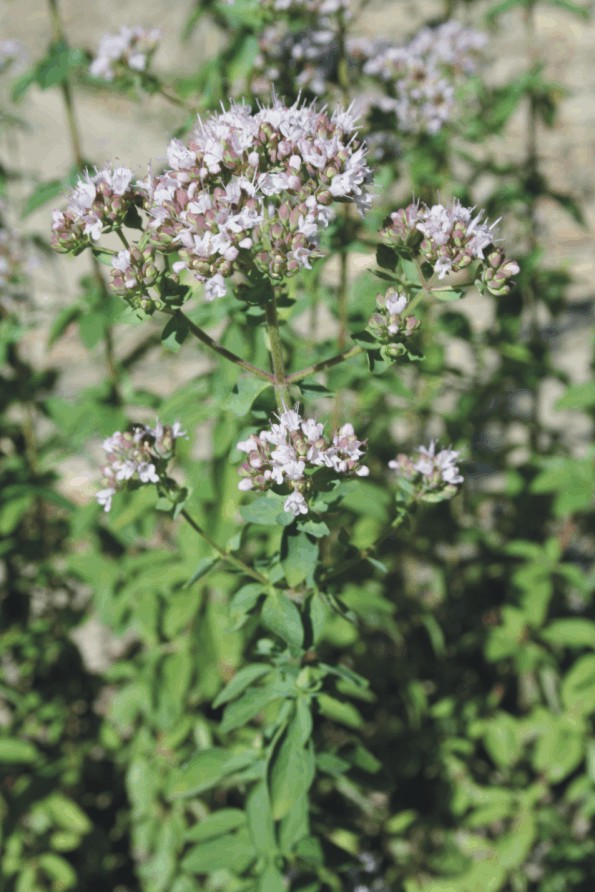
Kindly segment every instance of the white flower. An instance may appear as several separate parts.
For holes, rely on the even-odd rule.
[[[111,510],[112,500],[116,492],[116,489],[112,487],[107,488],[103,489],[96,493],[95,497],[97,501],[103,508],[105,512],[109,512]]]
[[[303,515],[308,513],[308,507],[305,498],[300,492],[293,491],[284,502],[284,510],[289,513],[293,514],[295,516]]]

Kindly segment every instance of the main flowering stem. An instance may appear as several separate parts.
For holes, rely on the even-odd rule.
[[[277,405],[281,412],[285,411],[288,406],[288,386],[283,357],[283,350],[280,335],[275,293],[273,292],[265,307],[268,343],[274,377],[274,386]]]

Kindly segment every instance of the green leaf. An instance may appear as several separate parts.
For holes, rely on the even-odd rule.
[[[541,637],[553,646],[570,647],[584,647],[595,648],[595,621],[577,617],[555,620],[550,623],[541,633]]]
[[[255,785],[248,798],[246,805],[246,809],[249,831],[256,851],[260,854],[270,857],[275,855],[278,850],[275,836],[271,806],[267,786],[264,780]]]
[[[58,41],[51,46],[46,56],[37,64],[35,72],[35,81],[42,90],[62,84],[68,80],[71,70],[86,63],[86,58],[83,50],[70,48],[65,41]]]
[[[376,263],[383,269],[387,269],[393,272],[396,268],[397,262],[397,252],[392,248],[383,244],[379,244],[376,250]]]
[[[4,738],[0,738],[0,764],[3,763],[11,764],[16,763],[24,763],[29,764],[34,762],[39,758],[39,753],[36,747],[29,741]]]
[[[172,352],[177,353],[186,339],[189,333],[188,323],[183,315],[175,315],[168,321],[163,330],[161,337],[161,341],[164,347]]]
[[[294,587],[305,581],[312,583],[318,560],[318,544],[306,534],[295,529],[288,528],[284,531],[281,546],[281,561],[288,585]]]
[[[486,723],[486,729],[483,740],[486,750],[497,766],[502,767],[508,767],[514,765],[522,754],[522,743],[520,737],[518,724],[510,714],[502,712]]]
[[[238,416],[244,416],[249,412],[255,399],[267,388],[273,386],[261,378],[249,377],[241,377],[233,391],[223,403],[223,408],[228,410]]]
[[[212,748],[203,751],[194,756],[187,765],[175,772],[169,785],[168,792],[169,798],[173,799],[194,796],[218,785],[223,778],[245,768],[254,761],[254,754],[249,752],[236,754],[217,748]]]
[[[298,521],[297,527],[299,531],[312,536],[315,538],[322,538],[325,536],[330,534],[330,529],[324,521],[316,521],[310,518],[308,520],[302,521]]]
[[[351,703],[342,702],[324,693],[321,693],[316,696],[320,711],[325,717],[351,728],[356,729],[363,727],[364,721],[357,709]]]
[[[225,686],[213,702],[213,708],[217,708],[236,698],[241,694],[257,680],[266,674],[271,671],[271,666],[266,664],[251,664],[239,670],[236,674]]]
[[[185,842],[197,842],[217,837],[226,834],[243,826],[246,822],[246,813],[237,809],[221,809],[203,818],[200,822],[189,829],[184,836]]]
[[[587,655],[577,660],[564,678],[561,685],[561,698],[565,707],[573,713],[588,715],[595,711],[595,655]]]
[[[62,794],[56,793],[50,796],[46,801],[46,808],[57,825],[65,830],[81,835],[87,834],[92,828],[92,822],[77,804]]]
[[[274,864],[268,864],[264,871],[258,879],[257,892],[286,892],[287,886],[285,881],[282,875]]]
[[[267,526],[277,526],[279,523],[279,516],[286,513],[283,508],[286,497],[273,493],[269,491],[266,495],[256,499],[249,504],[240,507],[240,514],[247,522],[260,524]],[[288,516],[293,519],[291,515]]]
[[[309,819],[309,799],[308,794],[303,792],[301,796],[294,802],[291,808],[281,821],[279,828],[279,841],[280,847],[283,853],[290,853],[294,848],[296,843],[308,836],[310,832]]]
[[[595,383],[591,381],[587,381],[573,385],[567,388],[563,396],[559,398],[555,404],[555,410],[561,410],[568,409],[585,410],[595,407]]]
[[[246,870],[255,858],[254,847],[247,831],[241,831],[235,834],[228,834],[214,839],[203,841],[192,849],[183,859],[181,864],[182,870],[188,873],[208,874],[218,870],[229,870],[235,873],[241,873]]]
[[[231,618],[233,622],[233,630],[236,630],[243,625],[249,612],[253,609],[264,592],[263,586],[259,583],[248,583],[236,592],[229,604],[229,610]]]
[[[220,727],[220,732],[224,734],[243,726],[265,709],[270,704],[284,695],[276,686],[268,685],[266,687],[248,690],[240,699],[232,703],[226,708],[223,720]]]
[[[48,337],[48,346],[52,346],[62,335],[71,323],[77,320],[81,315],[82,309],[79,305],[75,304],[70,306],[63,308],[58,314],[51,324]]]
[[[302,739],[302,729],[294,716],[276,747],[269,765],[269,782],[271,798],[272,813],[275,820],[279,820],[289,813],[292,807],[309,788],[313,778],[313,760],[311,754],[304,746]]]
[[[273,591],[265,600],[262,611],[262,619],[265,626],[281,638],[292,648],[300,648],[303,642],[303,628],[302,621],[299,611],[293,602],[283,592]]]
[[[43,183],[37,184],[34,190],[25,201],[21,217],[26,218],[38,208],[60,196],[62,196],[68,187],[64,180],[60,179],[53,179]]]
[[[57,884],[57,888],[61,890],[72,888],[77,885],[77,878],[76,873],[70,863],[60,856],[53,853],[46,853],[39,856],[37,861],[39,868]]]
[[[104,338],[109,321],[107,316],[101,312],[94,312],[93,311],[83,313],[78,320],[80,336],[83,343],[87,349],[91,349],[99,343]]]
[[[200,562],[192,575],[185,584],[185,588],[188,588],[205,576],[218,562],[220,559],[218,555],[213,557],[203,558]]]

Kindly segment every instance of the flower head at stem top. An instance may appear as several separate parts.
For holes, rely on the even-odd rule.
[[[236,445],[238,449],[248,455],[238,472],[242,478],[238,486],[242,491],[259,490],[263,491],[277,487],[289,488],[291,492],[284,504],[285,510],[297,516],[308,512],[307,496],[316,491],[316,472],[326,468],[333,477],[344,475],[364,477],[369,475],[368,467],[359,463],[364,453],[367,442],[358,440],[350,423],[344,424],[329,441],[324,435],[324,425],[313,419],[304,419],[299,412],[299,407],[281,411],[269,428],[251,436]]]

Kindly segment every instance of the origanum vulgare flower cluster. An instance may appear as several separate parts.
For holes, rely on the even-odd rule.
[[[94,176],[87,172],[79,181],[69,197],[65,211],[54,211],[52,217],[52,232],[51,243],[56,250],[66,252],[76,252],[98,240],[103,233],[122,226],[125,217],[136,198],[132,171],[124,167],[117,167],[112,170],[108,168],[96,171]]]
[[[452,497],[457,491],[457,486],[463,482],[463,478],[456,463],[460,457],[460,452],[450,449],[443,449],[436,453],[436,441],[432,440],[429,447],[420,446],[416,451],[419,457],[411,457],[401,453],[393,460],[388,463],[389,468],[397,471],[400,477],[412,484],[418,496],[423,500],[435,501]]]
[[[113,497],[117,491],[135,488],[144,484],[158,484],[166,480],[168,463],[174,455],[176,440],[185,435],[179,423],[175,422],[172,426],[163,425],[158,419],[154,428],[144,425],[135,427],[129,432],[122,433],[118,431],[103,442],[103,448],[106,453],[106,463],[101,469],[105,487],[96,494],[96,499],[106,512],[110,510]]]
[[[151,58],[157,48],[161,38],[161,31],[157,29],[147,30],[138,26],[122,26],[118,33],[104,35],[101,39],[96,56],[92,62],[89,70],[91,75],[111,82],[117,76],[131,71],[136,72],[143,72],[147,70]]]
[[[391,355],[396,358],[407,349],[402,342],[421,327],[421,321],[406,311],[410,301],[407,296],[391,288],[384,294],[378,294],[376,299],[377,307],[377,312],[373,314],[368,323],[367,329],[379,343],[389,346]]]
[[[292,491],[284,503],[284,510],[295,515],[308,513],[307,495],[315,489],[314,471],[325,468],[338,475],[368,476],[370,470],[358,460],[364,455],[366,442],[358,440],[350,423],[343,425],[330,441],[325,438],[323,425],[312,419],[303,419],[297,410],[286,410],[278,416],[279,423],[273,423],[269,429],[253,435],[237,444],[237,448],[249,456],[239,469],[242,479],[238,485],[241,490],[266,490],[276,486],[289,487]]]
[[[394,46],[378,41],[356,40],[352,45],[352,52],[363,60],[363,72],[388,91],[388,95],[370,98],[370,104],[386,112],[394,112],[400,131],[407,132],[436,134],[452,118],[455,107],[455,91],[463,79],[473,74],[486,43],[486,36],[451,20],[436,28],[424,28],[406,46]]]
[[[361,91],[356,100],[357,110],[394,115],[400,133],[435,134],[453,118],[456,108],[456,92],[459,86],[476,71],[486,40],[485,36],[453,20],[434,28],[424,28],[406,45],[394,45],[384,39],[346,36],[343,47],[345,60],[355,75],[368,79],[369,88]],[[283,89],[305,89],[318,96],[328,93],[337,77],[338,57],[338,33],[344,26],[348,3],[291,3],[275,4],[276,11],[304,15],[304,27],[296,30],[290,17],[286,23],[277,21],[265,29],[259,41],[259,54],[255,60],[251,86],[256,94],[268,94],[270,86],[285,75],[293,78],[292,85],[281,81]],[[378,126],[376,122],[372,128],[376,133]]]
[[[333,202],[354,202],[361,211],[368,206],[366,185],[371,178],[363,146],[354,133],[354,122],[349,112],[326,113],[297,103],[289,108],[276,99],[271,107],[263,107],[254,115],[247,106],[237,105],[198,124],[186,145],[174,139],[167,150],[170,167],[161,176],[150,176],[146,184],[151,244],[157,252],[178,252],[181,259],[172,265],[175,275],[186,270],[204,284],[207,300],[223,296],[227,291],[227,280],[237,271],[246,275],[263,274],[277,280],[311,266],[311,260],[319,255],[318,239],[333,217]]]
[[[456,200],[448,206],[434,205],[430,207],[420,202],[414,202],[406,208],[391,214],[389,225],[381,232],[389,245],[398,249],[408,248],[431,266],[439,279],[443,279],[448,273],[457,272],[466,268],[476,260],[481,264],[481,282],[491,294],[500,295],[508,293],[512,284],[510,278],[520,272],[517,262],[505,258],[503,251],[495,246],[494,230],[498,221],[489,226],[483,220],[483,210],[473,216],[474,208],[465,208]]]

